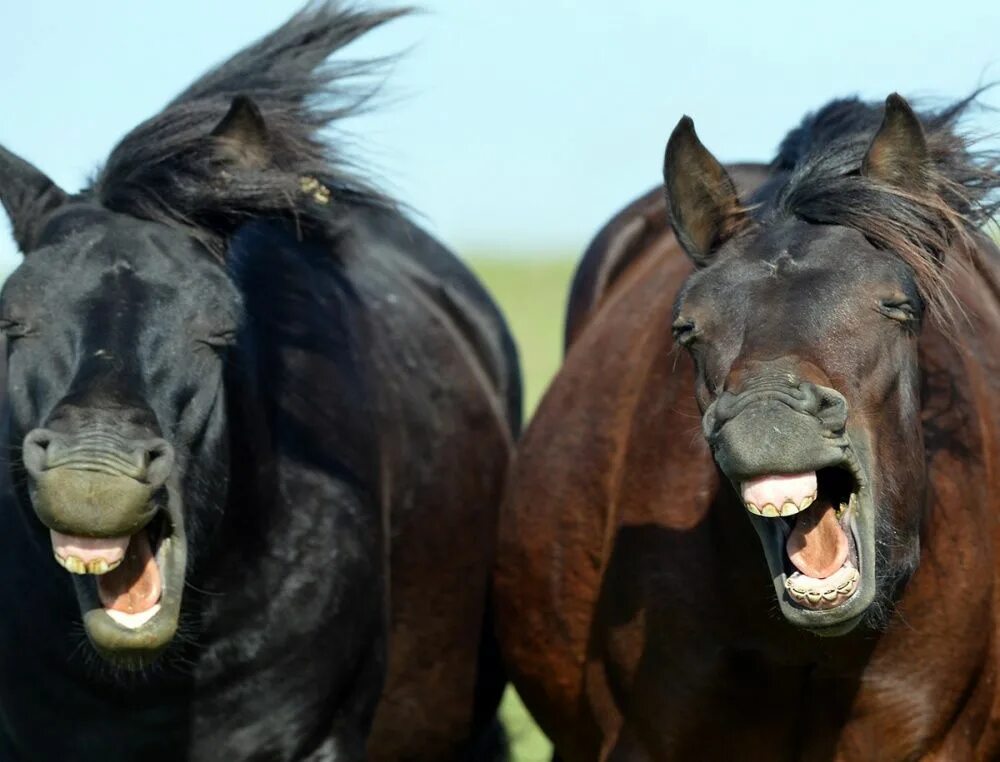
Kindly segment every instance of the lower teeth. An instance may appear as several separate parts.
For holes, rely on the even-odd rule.
[[[785,587],[791,597],[799,603],[818,604],[821,600],[830,603],[850,597],[855,592],[860,576],[857,570],[852,567],[845,565],[849,570],[848,578],[833,587],[822,590],[798,588],[795,583],[803,578],[801,574],[797,573],[786,578]]]

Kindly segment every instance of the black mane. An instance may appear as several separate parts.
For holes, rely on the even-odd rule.
[[[925,298],[946,315],[957,303],[949,285],[949,267],[962,265],[962,253],[980,228],[1000,210],[1000,157],[994,151],[974,150],[973,141],[959,131],[958,124],[979,95],[979,91],[938,111],[924,111],[918,114],[925,131],[932,166],[928,167],[926,189],[899,189],[883,184],[861,174],[862,161],[883,117],[884,106],[853,99],[834,100],[810,115],[784,138],[771,165],[772,178],[752,200],[755,215],[766,220],[789,214],[816,223],[837,224],[857,229],[878,245],[898,253],[914,269]]]
[[[328,57],[365,33],[407,12],[401,9],[374,12],[351,8],[339,0],[309,4],[287,22],[200,78],[158,114],[135,128],[114,148],[101,172],[81,196],[112,210],[155,221],[185,226],[220,254],[226,237],[241,223],[257,217],[280,217],[327,225],[337,216],[330,209],[345,204],[391,205],[391,201],[352,171],[350,162],[333,153],[321,133],[333,123],[360,110],[373,90],[358,85],[378,72],[387,59],[330,63]],[[244,167],[223,163],[211,134],[239,95],[250,98],[260,111],[267,126],[269,161],[266,167]]]

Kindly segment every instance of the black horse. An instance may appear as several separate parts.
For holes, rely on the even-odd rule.
[[[474,756],[496,732],[494,715],[504,681],[488,626],[487,581],[492,562],[498,501],[520,417],[520,381],[515,346],[495,305],[463,265],[332,154],[320,131],[364,101],[357,86],[373,65],[328,63],[329,54],[400,13],[360,11],[334,3],[309,6],[277,30],[214,70],[122,140],[88,188],[69,195],[31,165],[0,147],[0,196],[25,259],[3,288],[0,316],[8,344],[9,495],[0,512],[0,760],[241,760],[356,759],[378,759],[450,759]]]

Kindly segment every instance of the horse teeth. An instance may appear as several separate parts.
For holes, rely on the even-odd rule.
[[[64,568],[74,574],[83,575],[88,574],[87,566],[82,560],[74,556],[61,557],[57,556],[56,557],[57,562]]]
[[[807,608],[818,610],[831,609],[841,604],[857,592],[860,573],[849,562],[828,579],[815,579],[796,573],[787,576],[783,584],[791,600]]]
[[[793,498],[786,498],[779,506],[772,503],[766,503],[763,507],[759,507],[752,502],[748,501],[744,503],[745,507],[751,514],[766,517],[783,517],[792,516],[805,510],[816,500],[816,493],[803,497],[799,503]]]
[[[120,559],[110,562],[104,559],[96,559],[86,562],[79,558],[74,556],[65,556],[53,555],[58,564],[68,571],[74,574],[83,575],[89,574],[96,575],[106,574],[120,566],[124,559]]]
[[[110,562],[104,559],[96,559],[87,564],[87,570],[90,574],[97,575],[101,575],[109,572],[119,567],[124,559],[120,559]]]

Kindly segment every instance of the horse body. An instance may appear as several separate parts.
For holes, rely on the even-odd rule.
[[[235,361],[228,390],[235,462],[224,522],[212,539],[213,558],[188,578],[193,643],[164,658],[170,666],[121,685],[86,658],[71,588],[52,560],[47,538],[7,501],[4,536],[19,539],[4,556],[3,573],[12,590],[30,591],[10,603],[17,612],[3,632],[2,702],[10,759],[55,759],[82,748],[104,759],[245,759],[356,758],[381,695],[369,752],[374,760],[416,755],[433,760],[456,756],[491,717],[473,717],[477,694],[495,705],[503,681],[478,671],[486,580],[505,454],[511,446],[518,385],[509,337],[493,306],[451,255],[402,219],[360,211],[357,249],[336,252],[347,266],[334,273],[329,251],[303,257],[300,243],[281,228],[257,233],[245,252],[244,291],[252,314],[261,309],[260,334],[252,343],[257,357]],[[372,357],[363,390],[323,346],[331,322],[363,322],[364,351]],[[345,296],[329,286],[343,279],[357,296],[329,311],[314,306]],[[298,341],[282,332],[297,321],[308,320]],[[419,258],[396,244],[405,240],[423,249]],[[358,465],[370,469],[365,482],[356,482]]]
[[[991,487],[1000,440],[996,352],[1000,331],[997,255],[991,243],[980,239],[973,266],[955,272],[953,290],[971,321],[958,335],[930,324],[920,333],[921,413],[928,485],[921,515],[919,566],[894,602],[887,626],[826,638],[791,626],[776,612],[771,576],[740,498],[724,478],[701,431],[695,367],[670,337],[676,300],[694,269],[664,217],[623,256],[630,264],[596,294],[579,274],[570,300],[567,358],[522,440],[501,525],[496,594],[500,638],[513,681],[563,759],[730,759],[789,760],[992,759],[1000,752],[996,682],[998,617],[997,497]],[[599,235],[580,267],[598,273],[624,255],[609,242],[643,215],[641,203]]]
[[[2,759],[204,760],[355,759],[374,759],[449,759],[472,755],[491,732],[504,677],[484,622],[500,492],[520,414],[520,376],[511,337],[489,296],[452,254],[389,206],[306,175],[295,206],[240,218],[216,243],[178,243],[189,228],[132,211],[143,189],[132,173],[137,190],[111,201],[116,185],[26,210],[16,188],[2,198],[13,214],[28,266],[11,288],[21,302],[44,267],[68,314],[91,279],[106,286],[84,301],[105,350],[79,342],[95,358],[127,352],[130,338],[117,339],[103,312],[105,302],[120,305],[115,321],[139,335],[138,361],[77,374],[59,405],[86,421],[148,403],[175,454],[177,466],[166,481],[173,543],[182,524],[186,555],[178,631],[153,662],[143,653],[143,627],[111,637],[94,628],[87,600],[53,559],[49,531],[31,511],[37,480],[12,459],[0,524],[5,547],[0,566],[11,614],[0,629],[0,751]],[[165,341],[146,337],[168,313],[127,312],[133,307],[170,301],[175,283],[194,292],[217,280],[220,291],[234,287],[243,318],[219,371],[205,353],[190,359],[178,343],[157,371]],[[309,9],[255,49],[277,55],[281,83],[299,98],[304,77],[336,47],[386,18],[321,5]],[[67,368],[88,368],[76,348],[39,385],[30,362],[33,336],[11,350],[9,438],[16,454],[35,403],[45,415],[61,395]],[[231,96],[224,80],[234,77],[253,97],[256,56],[251,52],[218,70],[189,91],[210,121],[225,115]],[[220,130],[222,189],[262,147],[245,145],[237,103]],[[264,120],[273,119],[266,147],[280,146],[282,115],[275,91],[261,90]],[[169,387],[168,366],[201,362],[203,386]],[[193,431],[185,428],[191,406],[207,411]],[[113,403],[85,407],[103,389],[113,389]],[[60,436],[75,435],[63,419],[50,417]],[[152,539],[167,591],[173,581]],[[175,423],[168,414],[178,403],[183,411]]]

